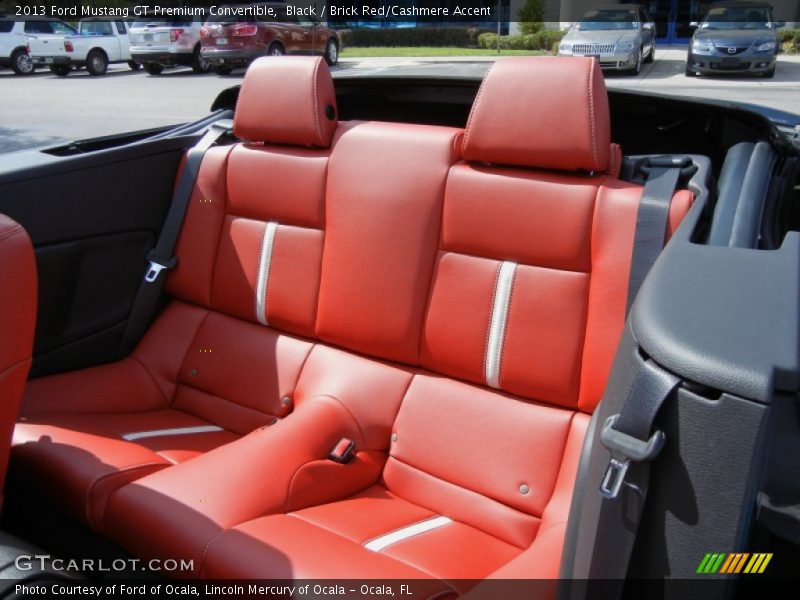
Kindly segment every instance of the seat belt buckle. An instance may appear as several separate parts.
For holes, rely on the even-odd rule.
[[[341,464],[345,464],[351,461],[355,455],[356,445],[354,441],[348,438],[342,438],[334,447],[329,454],[328,458],[333,461]]]
[[[152,283],[156,281],[162,271],[174,268],[177,264],[177,259],[175,256],[167,261],[159,260],[151,255],[148,258],[149,262],[145,276],[145,282]]]
[[[606,421],[601,432],[601,442],[612,454],[600,487],[600,492],[603,497],[610,499],[617,498],[624,482],[631,462],[645,462],[654,459],[660,452],[663,447],[665,439],[664,433],[658,429],[646,442],[613,428],[621,415],[617,414],[609,417]]]
[[[615,499],[619,494],[621,487],[624,482],[630,464],[630,460],[626,459],[619,460],[619,459],[612,457],[609,462],[606,472],[600,487],[600,492],[603,497],[610,499]]]

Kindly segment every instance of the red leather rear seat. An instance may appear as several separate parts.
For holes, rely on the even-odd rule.
[[[141,557],[193,557],[197,573],[212,577],[432,577],[450,582],[485,577],[555,577],[579,453],[591,411],[599,401],[624,321],[628,274],[640,188],[610,176],[608,99],[598,67],[589,59],[514,59],[496,63],[475,102],[466,133],[450,128],[377,123],[338,124],[327,116],[334,102],[331,81],[319,60],[269,58],[251,66],[242,89],[235,123],[238,136],[266,142],[215,148],[206,157],[178,249],[179,264],[167,287],[174,298],[132,356],[119,363],[31,382],[16,435],[15,464],[69,511]],[[348,465],[327,460],[327,454],[343,436],[356,442],[357,454]],[[669,230],[674,231],[692,200],[687,192],[673,199]]]
[[[457,587],[482,577],[556,577],[579,453],[591,413],[601,396],[625,318],[625,299],[640,188],[604,174],[609,167],[610,132],[606,92],[598,66],[588,58],[500,60],[489,73],[475,102],[463,142],[463,162],[457,162],[460,133],[448,129],[372,123],[352,126],[341,134],[330,158],[326,203],[326,230],[315,335],[319,338],[302,368],[294,395],[297,411],[275,427],[259,430],[189,461],[152,474],[111,494],[101,528],[138,557],[193,557],[197,573],[208,577],[301,578],[435,578]],[[325,458],[343,436],[354,440],[358,451],[352,463],[342,465]],[[669,231],[674,231],[692,201],[683,191],[673,198]]]
[[[98,526],[109,492],[150,472],[181,462],[287,416],[292,411],[295,385],[313,344],[307,340],[314,335],[325,220],[324,205],[328,160],[337,123],[332,82],[324,61],[289,58],[254,65],[244,84],[234,126],[237,136],[252,142],[210,149],[204,159],[177,250],[179,265],[168,277],[167,291],[175,298],[154,324],[131,357],[114,364],[30,381],[23,403],[21,421],[15,429],[13,460],[17,473],[77,518]]]

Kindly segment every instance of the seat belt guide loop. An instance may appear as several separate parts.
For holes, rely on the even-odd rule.
[[[658,455],[663,447],[665,440],[665,434],[658,429],[646,442],[617,430],[613,427],[621,415],[617,414],[609,417],[606,421],[601,432],[601,442],[612,454],[600,487],[600,492],[603,497],[614,500],[618,495],[627,473],[631,461],[638,462],[650,461]]]

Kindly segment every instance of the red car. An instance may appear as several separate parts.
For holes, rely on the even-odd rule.
[[[201,31],[201,57],[208,61],[218,74],[229,74],[235,67],[245,67],[259,56],[272,55],[299,54],[323,55],[330,66],[337,64],[341,43],[337,33],[309,17],[297,16],[288,12],[285,4],[261,3],[256,5],[227,7],[228,15],[216,17],[205,24]]]

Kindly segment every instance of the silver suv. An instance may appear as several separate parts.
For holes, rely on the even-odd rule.
[[[206,73],[209,69],[209,63],[200,55],[200,30],[203,23],[197,18],[188,17],[174,19],[170,21],[138,21],[133,23],[130,29],[131,53],[133,60],[143,65],[146,72],[152,75],[159,75],[166,66],[184,65],[189,66],[197,73]]]
[[[593,56],[597,58],[602,69],[624,71],[637,76],[640,72],[642,64],[652,62],[655,56],[655,25],[647,10],[642,6],[634,4],[614,4],[602,6],[587,12],[569,31],[561,41],[558,52],[558,56]]]

